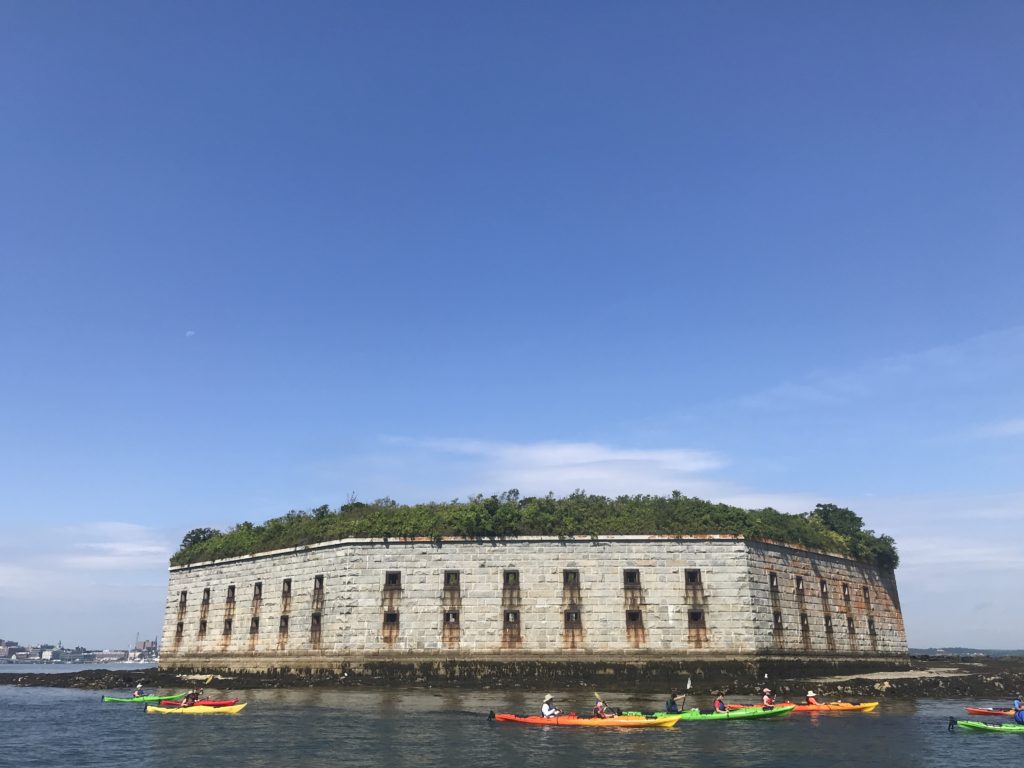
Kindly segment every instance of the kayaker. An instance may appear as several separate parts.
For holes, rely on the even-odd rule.
[[[192,706],[201,698],[203,691],[200,689],[193,688],[183,699],[180,707],[188,707]]]
[[[715,711],[720,712],[724,712],[728,710],[728,708],[724,700],[724,691],[717,691],[713,706]]]
[[[806,695],[806,704],[811,705],[818,705],[816,698],[817,694],[813,690],[809,690]]]
[[[146,694],[141,683],[139,683],[136,687],[132,694],[134,698],[145,696]]]
[[[556,717],[562,714],[561,710],[553,705],[554,698],[551,694],[547,694],[544,698],[541,710],[542,716],[547,718]]]
[[[1013,701],[1014,719],[1016,723],[1024,725],[1024,703],[1022,695],[1018,693]]]
[[[686,700],[686,694],[679,694],[676,689],[672,689],[665,705],[665,712],[677,713],[682,711]]]
[[[598,697],[596,703],[593,709],[593,716],[599,718],[607,718],[614,717],[615,713],[609,710],[604,700]]]
[[[763,707],[773,707],[775,702],[770,688],[764,688],[763,691],[762,703]]]

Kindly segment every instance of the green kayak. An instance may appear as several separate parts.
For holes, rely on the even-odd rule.
[[[102,702],[127,703],[151,703],[169,700],[181,700],[187,695],[187,691],[182,693],[173,695],[150,695],[135,697],[122,697],[102,696]]]
[[[775,717],[783,717],[788,715],[795,709],[795,705],[788,705],[769,708],[755,708],[732,710],[721,712],[702,713],[699,709],[691,709],[683,712],[681,717],[682,721],[691,720],[728,720]]]
[[[1015,723],[993,724],[978,721],[960,720],[954,720],[955,724],[960,727],[966,729],[992,732],[1011,733],[1024,733],[1024,725]]]

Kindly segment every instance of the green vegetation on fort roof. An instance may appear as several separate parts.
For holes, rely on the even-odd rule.
[[[259,525],[244,521],[225,532],[207,528],[194,529],[185,536],[178,552],[170,560],[174,566],[352,537],[402,538],[455,536],[470,539],[496,539],[527,535],[590,536],[621,534],[737,534],[756,539],[767,539],[848,555],[890,571],[898,566],[898,556],[893,538],[864,529],[862,519],[852,511],[829,504],[818,504],[814,510],[800,515],[785,514],[770,508],[750,510],[684,496],[677,491],[669,496],[640,495],[611,498],[578,492],[565,497],[522,497],[516,489],[499,495],[473,497],[465,501],[403,505],[387,498],[368,503],[352,501],[334,510],[325,505],[307,512],[293,511]]]

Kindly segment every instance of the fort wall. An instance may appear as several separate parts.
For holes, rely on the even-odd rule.
[[[568,538],[532,536],[503,540],[389,540],[351,539],[171,568],[162,640],[161,666],[247,671],[339,669],[351,663],[398,661],[613,661],[674,658],[741,658],[762,655],[880,658],[906,655],[907,648],[894,577],[869,565],[838,556],[732,536],[635,536]]]

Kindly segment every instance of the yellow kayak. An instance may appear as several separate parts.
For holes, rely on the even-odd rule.
[[[243,703],[230,706],[217,707],[197,705],[186,707],[164,707],[149,705],[145,708],[147,713],[176,714],[236,714],[246,707],[248,703]]]
[[[854,703],[844,702],[839,702],[816,704],[795,704],[791,702],[780,702],[774,706],[779,707],[794,706],[793,712],[871,712],[879,706],[879,702]],[[732,704],[726,706],[730,710],[740,710],[762,708],[761,704],[740,705]]]

